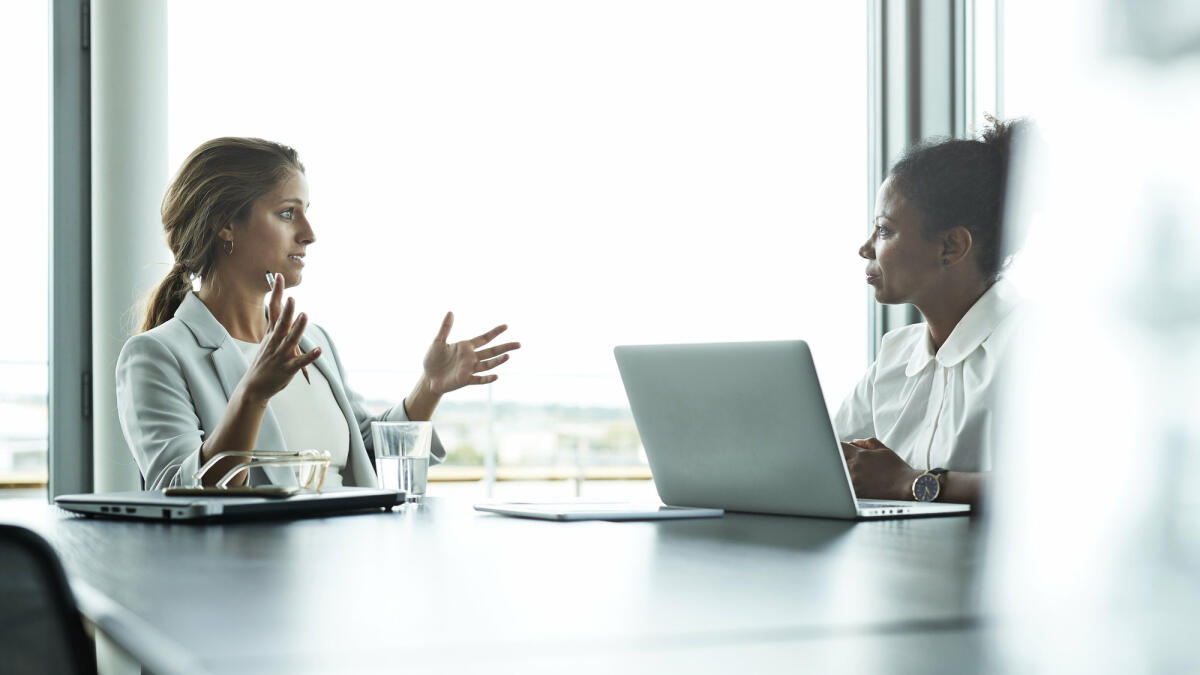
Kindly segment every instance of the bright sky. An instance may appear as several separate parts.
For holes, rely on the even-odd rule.
[[[497,398],[625,405],[610,350],[622,343],[800,338],[811,340],[831,397],[839,400],[866,367],[866,291],[856,250],[866,228],[865,13],[861,3],[823,4],[818,15],[802,3],[645,1],[586,3],[547,1],[428,3],[219,2],[187,0],[170,7],[170,165],[175,168],[199,142],[218,135],[259,135],[296,146],[308,168],[317,236],[297,301],[331,332],[351,369],[387,371],[356,379],[364,393],[403,395],[418,375],[422,353],[447,308],[456,311],[456,337],[468,337],[504,321],[524,347],[500,372]]]
[[[0,362],[25,361],[45,362],[48,352],[48,261],[49,119],[48,0],[30,0],[4,4],[0,9],[0,86],[5,91],[0,109],[0,129],[4,129],[4,153],[0,163],[0,193],[3,197],[5,262],[0,268],[0,292],[6,329],[0,332]],[[9,329],[10,321],[19,326],[17,330]]]

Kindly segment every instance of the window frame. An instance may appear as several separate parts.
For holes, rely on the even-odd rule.
[[[50,0],[51,147],[50,248],[50,325],[48,401],[48,501],[61,494],[92,492],[92,387],[91,226],[90,3],[86,0]]]
[[[977,104],[975,63],[976,0],[870,0],[868,15],[868,145],[869,151],[868,224],[874,216],[876,190],[907,147],[933,136],[962,137],[969,132]],[[923,321],[913,305],[880,305],[868,290],[868,362],[875,362],[883,335],[896,328]],[[990,0],[999,16],[1002,0]],[[997,29],[997,50],[1000,43]]]

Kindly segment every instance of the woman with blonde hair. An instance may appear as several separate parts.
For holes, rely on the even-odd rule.
[[[374,421],[429,420],[443,395],[465,386],[493,382],[498,376],[484,373],[507,361],[517,342],[487,347],[506,327],[502,325],[470,340],[448,343],[454,315],[448,312],[423,361],[423,372],[408,397],[380,415],[370,415],[348,385],[344,369],[329,334],[296,310],[294,299],[284,300],[284,289],[299,285],[302,279],[307,248],[317,240],[307,213],[309,202],[305,170],[293,148],[254,138],[218,138],[202,144],[187,158],[164,196],[161,216],[175,265],[151,296],[142,332],[126,341],[118,360],[116,384],[120,425],[149,489],[196,484],[193,477],[204,463],[221,451],[325,449],[333,455],[325,485],[376,486],[370,424]],[[232,484],[268,485],[295,482],[293,471],[276,467],[256,467],[239,473]],[[201,478],[209,486],[244,459],[225,458]],[[442,460],[446,454],[435,434],[432,461]]]

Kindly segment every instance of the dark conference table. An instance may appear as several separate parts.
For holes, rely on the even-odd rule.
[[[155,673],[372,672],[588,672],[871,671],[925,670],[918,655],[933,650],[944,673],[984,670],[977,588],[983,541],[981,524],[974,518],[954,517],[853,523],[830,520],[730,513],[720,519],[638,522],[542,522],[474,512],[469,501],[434,498],[393,511],[303,520],[203,525],[89,519],[34,500],[0,500],[0,521],[27,525],[45,536],[59,553],[84,612],[97,628]]]

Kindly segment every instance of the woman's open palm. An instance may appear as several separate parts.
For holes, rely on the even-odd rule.
[[[441,395],[469,385],[486,384],[497,380],[498,376],[494,374],[484,375],[479,374],[495,368],[509,359],[508,352],[520,348],[520,343],[512,342],[489,348],[483,348],[507,329],[507,325],[500,325],[474,338],[453,343],[447,342],[453,323],[453,312],[448,312],[437,335],[424,358],[424,370],[430,389],[436,394]]]
[[[321,347],[316,347],[305,355],[300,352],[299,343],[307,324],[307,316],[303,313],[295,315],[295,298],[289,298],[283,303],[283,275],[277,275],[268,306],[268,329],[259,350],[251,361],[243,380],[247,391],[255,400],[266,401],[286,387],[298,371],[314,362],[321,355]]]

